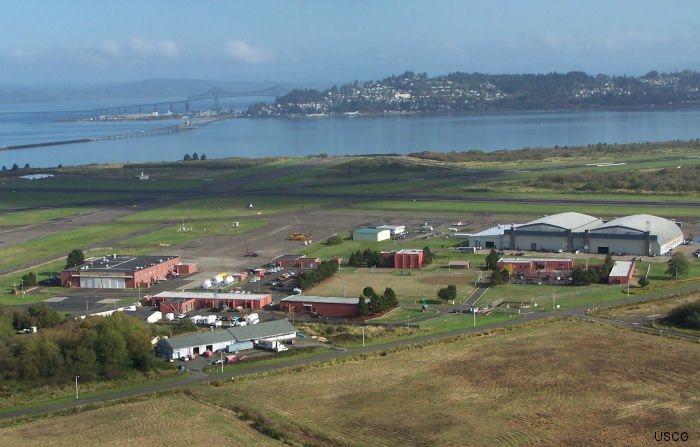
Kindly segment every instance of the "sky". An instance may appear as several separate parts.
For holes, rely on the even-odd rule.
[[[670,1],[626,0],[573,2],[569,1],[371,0],[212,0],[203,1],[158,0],[100,0],[82,1],[29,0],[6,2],[0,15],[0,85],[71,85],[134,81],[156,78],[190,78],[247,82],[254,81],[284,82],[323,87],[352,81],[378,79],[409,70],[434,76],[457,71],[493,73],[541,73],[580,70],[590,74],[641,75],[651,71],[700,70],[700,1]]]

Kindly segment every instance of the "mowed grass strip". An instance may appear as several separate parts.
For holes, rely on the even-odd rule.
[[[36,206],[45,206],[65,204],[99,203],[111,200],[124,200],[128,199],[137,202],[143,199],[135,193],[114,193],[86,191],[87,192],[72,192],[69,194],[65,192],[28,191],[15,190],[11,192],[3,191],[0,195],[0,209],[7,208],[18,208]]]
[[[222,221],[201,221],[188,223],[184,224],[174,225],[145,234],[133,237],[119,243],[123,246],[133,246],[158,248],[165,244],[170,245],[175,245],[190,241],[202,237],[212,235],[235,235],[244,233],[262,227],[268,223],[264,220],[258,219],[240,220],[238,227],[233,227],[230,220]]]
[[[83,207],[69,207],[67,208],[45,209],[41,210],[25,211],[0,213],[0,227],[22,226],[34,224],[60,218],[86,212],[91,210],[91,208]]]
[[[250,379],[217,387],[203,386],[192,390],[200,398],[226,408],[234,395],[236,406],[266,419],[270,427],[292,436],[297,432],[334,440],[336,445],[358,446],[493,445],[654,445],[653,430],[660,425],[669,431],[686,431],[697,437],[700,420],[700,350],[686,341],[654,336],[581,321],[557,320],[533,326],[493,332],[490,336],[464,338],[335,364],[297,369],[290,373]]]
[[[127,235],[150,227],[146,224],[120,224],[91,225],[79,228],[0,248],[0,269],[18,266],[30,262],[53,256],[57,256],[64,253],[67,255],[72,249],[89,246],[100,242]]]
[[[409,212],[413,211],[422,213],[435,211],[455,213],[478,212],[482,213],[487,212],[495,214],[524,215],[537,215],[552,214],[572,211],[609,218],[643,213],[668,217],[700,217],[700,208],[694,207],[683,207],[675,206],[662,208],[650,206],[637,205],[633,206],[609,205],[558,204],[482,203],[458,202],[445,202],[418,200],[417,201],[408,200],[404,201],[373,201],[363,202],[353,205],[352,209],[395,211]]]
[[[221,198],[209,198],[178,201],[159,208],[132,213],[117,220],[126,222],[145,221],[168,221],[229,218],[235,220],[242,217],[260,215],[283,212],[315,207],[323,203],[319,200],[307,199],[267,198],[223,197]],[[252,209],[247,206],[253,204]]]
[[[412,274],[401,276],[400,272],[392,269],[378,269],[360,268],[352,269],[342,266],[340,274],[336,274],[313,287],[304,291],[304,295],[359,297],[365,287],[372,287],[380,296],[388,286],[395,291],[399,302],[408,303],[421,303],[423,298],[430,300],[436,299],[438,289],[454,283],[457,288],[458,304],[465,300],[474,290],[474,285],[472,273],[451,273],[444,268],[436,272],[433,268],[419,271],[413,271]]]
[[[286,445],[253,429],[248,421],[239,420],[231,411],[195,401],[183,394],[167,396],[151,397],[139,401],[119,404],[73,414],[25,423],[0,429],[0,437],[5,445],[44,446],[115,445],[151,446],[160,445],[228,445],[281,446]]]

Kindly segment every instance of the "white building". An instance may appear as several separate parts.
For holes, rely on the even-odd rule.
[[[391,234],[390,230],[386,229],[359,229],[354,231],[353,232],[353,240],[357,241],[372,242],[376,242],[391,239]]]

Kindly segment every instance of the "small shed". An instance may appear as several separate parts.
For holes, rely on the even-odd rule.
[[[353,232],[353,240],[357,241],[372,242],[376,242],[391,239],[391,234],[390,230],[386,229],[359,229],[354,231]]]
[[[453,261],[449,261],[448,265],[449,269],[469,269],[470,267],[470,261],[455,260]]]

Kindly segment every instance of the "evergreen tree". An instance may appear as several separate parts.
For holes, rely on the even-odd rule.
[[[359,298],[358,307],[358,311],[359,315],[363,316],[367,314],[369,312],[369,308],[366,301],[364,296],[362,294]]]
[[[67,255],[66,264],[66,268],[71,268],[85,263],[85,259],[83,251],[79,249],[74,249]]]
[[[690,268],[690,264],[685,254],[677,252],[672,255],[670,260],[668,262],[668,267],[666,273],[670,275],[675,278],[681,278],[686,277],[689,273]]]
[[[495,249],[491,249],[490,253],[486,256],[485,260],[487,269],[490,270],[494,270],[494,272],[497,268],[497,263],[500,258],[498,254]]]
[[[389,287],[386,287],[386,288],[383,295],[383,300],[387,307],[394,307],[398,305],[398,301],[395,293],[393,289]]]
[[[611,271],[613,267],[615,262],[610,254],[607,254],[604,261],[603,265],[603,269],[602,273],[606,280],[609,276],[610,272]]]
[[[190,161],[191,159],[191,158],[190,154],[185,154],[183,160],[186,161]]]
[[[28,287],[32,286],[36,286],[37,282],[37,278],[35,273],[33,272],[28,272],[28,273],[22,276],[21,278],[25,288]]]
[[[206,154],[203,153],[200,157],[200,160],[206,160],[207,158]]]
[[[195,161],[199,160],[199,157],[197,153],[195,151],[192,156],[192,160]]]

